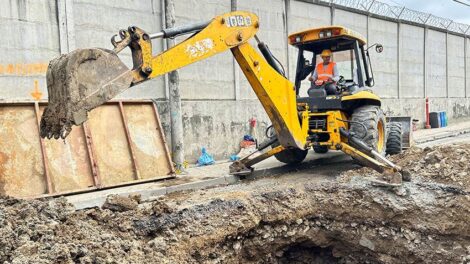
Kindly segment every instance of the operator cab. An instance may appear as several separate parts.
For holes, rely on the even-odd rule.
[[[366,43],[365,39],[358,33],[340,26],[329,26],[319,28],[311,29],[295,33],[289,36],[289,44],[298,48],[297,65],[295,79],[295,86],[298,102],[309,103],[311,110],[327,110],[342,109],[341,97],[354,94],[374,85],[373,75],[370,62],[369,53],[365,47]],[[336,63],[340,78],[336,83],[337,91],[335,95],[327,96],[323,88],[314,88],[308,78],[313,72],[317,64],[322,62],[320,55],[324,49],[331,50],[332,53],[331,60]],[[381,44],[375,44],[377,52],[381,52],[383,48]]]

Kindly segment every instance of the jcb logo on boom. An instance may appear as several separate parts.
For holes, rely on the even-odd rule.
[[[228,28],[229,27],[239,27],[244,26],[246,27],[251,25],[252,24],[251,17],[248,16],[244,17],[240,15],[236,15],[238,16],[230,16],[226,19]]]

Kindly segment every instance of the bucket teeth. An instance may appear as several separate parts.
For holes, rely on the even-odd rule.
[[[98,106],[103,104],[131,86],[132,79],[132,73],[113,51],[95,48],[97,49],[79,49],[67,54],[61,56],[51,61],[47,71],[47,83],[49,99],[49,103],[42,116],[40,126],[40,135],[44,138],[65,138],[70,134],[73,125],[79,125],[87,120],[87,113]]]

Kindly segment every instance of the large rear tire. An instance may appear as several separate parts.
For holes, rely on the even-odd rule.
[[[284,163],[291,165],[301,163],[305,158],[307,156],[308,150],[294,149],[286,149],[274,155],[277,160]],[[273,143],[273,147],[279,146],[279,143],[275,143],[274,145]]]
[[[370,105],[366,105],[355,109],[351,117],[350,130],[357,137],[362,140],[362,141],[382,155],[385,155],[386,147],[386,125],[385,116],[382,110],[377,106]]]
[[[386,148],[386,153],[390,155],[393,155],[401,153],[403,148],[402,143],[403,143],[402,138],[403,136],[402,131],[402,127],[401,123],[393,122],[387,124],[387,128],[388,134]]]

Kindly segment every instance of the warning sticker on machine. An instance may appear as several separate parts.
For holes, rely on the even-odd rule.
[[[331,95],[332,96],[327,96],[326,99],[328,100],[335,99],[339,99],[340,97],[339,96]]]
[[[194,58],[199,57],[204,55],[214,48],[214,43],[212,39],[208,38],[198,41],[193,44],[188,44],[186,47],[186,52],[190,57]]]

